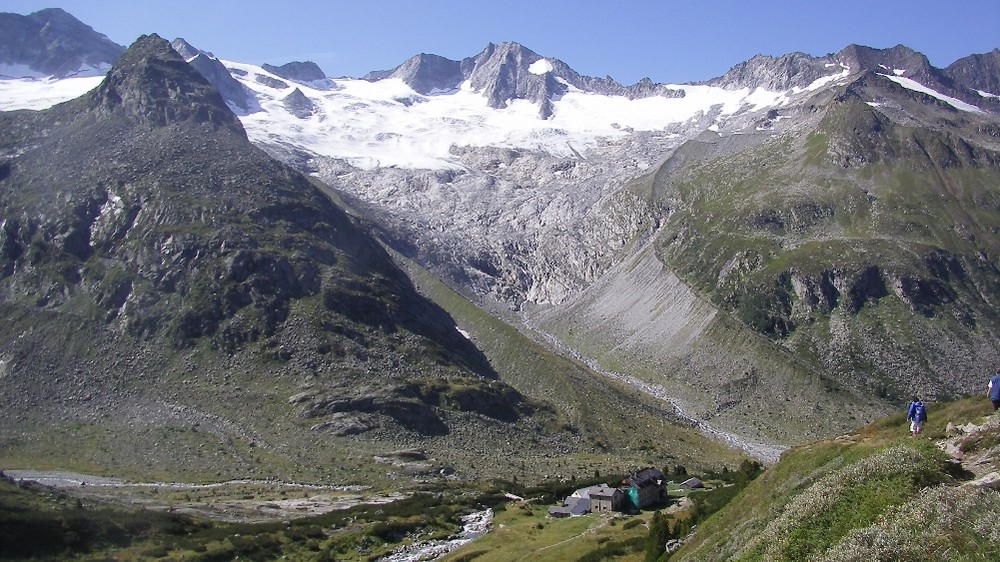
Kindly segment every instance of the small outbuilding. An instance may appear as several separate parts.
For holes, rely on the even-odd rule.
[[[549,516],[558,518],[571,517],[583,515],[591,511],[591,500],[587,498],[568,496],[561,507],[554,506],[549,508],[548,513]]]
[[[705,487],[703,482],[697,478],[693,477],[686,480],[678,485],[682,488],[687,489],[701,489]]]

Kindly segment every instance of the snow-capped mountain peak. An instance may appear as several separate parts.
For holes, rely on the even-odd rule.
[[[611,79],[581,76],[561,60],[541,55],[515,42],[490,44],[477,55],[456,61],[429,54],[416,55],[390,71],[373,72],[363,78],[330,80],[314,62],[294,62],[279,66],[223,61],[179,38],[172,46],[218,89],[231,108],[240,116],[251,138],[265,146],[290,146],[303,154],[338,159],[361,169],[390,166],[417,169],[461,169],[463,165],[455,153],[465,147],[491,147],[532,151],[557,157],[586,158],[589,152],[620,141],[637,132],[675,134],[696,130],[734,130],[753,125],[755,113],[780,109],[798,97],[866,70],[879,73],[905,87],[936,93],[964,108],[979,109],[982,100],[997,102],[971,91],[963,91],[941,71],[929,66],[925,57],[903,46],[882,50],[852,45],[838,53],[816,58],[798,52],[778,57],[759,55],[734,67],[722,77],[699,84],[666,85],[644,80],[626,87]],[[42,108],[92,89],[98,82],[37,81],[0,83],[0,109]]]
[[[0,12],[0,76],[15,78],[31,78],[52,77],[56,78],[87,77],[106,74],[112,64],[125,49],[57,7],[38,11],[27,16]]]

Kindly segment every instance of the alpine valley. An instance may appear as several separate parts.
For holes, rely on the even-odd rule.
[[[57,8],[25,16],[0,13],[0,467],[69,470],[147,480],[215,481],[250,478],[407,488],[431,481],[542,480],[674,464],[711,469],[752,457],[770,464],[789,446],[843,433],[899,409],[913,393],[935,402],[981,392],[988,369],[1000,362],[1000,50],[967,56],[940,70],[905,45],[883,50],[854,45],[830,55],[757,56],[704,83],[628,85],[578,74],[569,65],[514,43],[496,44],[458,62],[426,53],[359,78],[329,77],[314,63],[256,64],[226,60],[183,40],[144,36],[125,49]]]

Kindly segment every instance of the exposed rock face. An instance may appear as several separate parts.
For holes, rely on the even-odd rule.
[[[45,112],[0,113],[0,304],[5,321],[0,333],[0,355],[17,367],[4,376],[2,424],[7,429],[24,422],[26,413],[57,423],[118,424],[202,423],[227,436],[260,443],[275,437],[305,443],[309,426],[344,434],[379,430],[391,435],[447,436],[458,414],[474,426],[483,415],[492,424],[516,423],[537,408],[499,380],[481,352],[456,330],[453,319],[421,296],[380,246],[308,178],[275,161],[250,144],[241,125],[212,86],[159,37],[147,35],[128,48],[96,91]],[[180,360],[192,390],[170,389],[171,356]],[[247,387],[261,389],[263,395],[241,396]],[[307,397],[290,402],[284,397],[304,391]],[[165,423],[164,407],[177,414]],[[175,447],[175,464],[186,454]]]
[[[327,77],[316,63],[309,61],[301,62],[297,61],[293,61],[280,66],[276,66],[265,63],[262,67],[265,70],[283,78],[294,81],[303,82],[322,80]]]
[[[758,55],[733,67],[721,77],[706,81],[705,84],[729,89],[752,88],[762,88],[772,91],[782,91],[794,88],[804,88],[820,78],[831,74],[829,65],[833,64],[832,57],[817,58],[801,53],[792,53],[777,57]]]
[[[635,99],[653,96],[682,97],[684,92],[645,79],[630,87],[625,87],[610,78],[596,78],[581,76],[562,61],[545,58],[517,43],[507,42],[499,45],[490,44],[477,56],[455,61],[435,55],[422,54],[413,57],[391,71],[374,71],[363,78],[371,81],[389,78],[400,78],[416,91],[424,95],[436,91],[452,91],[468,80],[473,89],[483,93],[490,107],[501,109],[507,107],[511,101],[521,99],[528,100],[538,105],[541,119],[552,116],[552,100],[566,92],[566,83],[587,92],[609,95],[620,95]]]
[[[193,70],[167,43],[168,52],[163,52],[164,42],[155,35],[146,40],[141,40],[125,53],[91,97],[97,112],[104,114],[124,113],[129,117],[154,126],[163,126],[173,122],[191,120],[198,123],[210,123],[219,127],[224,127],[245,135],[241,123],[225,104],[216,88],[198,75],[198,80],[191,79]]]
[[[0,63],[25,66],[44,75],[60,77],[70,76],[88,68],[106,67],[114,63],[125,49],[61,9],[53,8],[38,11],[27,16],[0,12]]]
[[[282,100],[283,104],[290,113],[301,119],[307,118],[313,114],[315,108],[313,102],[298,88],[297,88]]]
[[[777,57],[758,55],[735,66],[721,77],[706,81],[705,84],[734,90],[744,88],[762,88],[772,91],[784,91],[796,88],[805,88],[817,80],[831,75],[831,69],[848,71],[852,74],[870,73],[911,79],[933,90],[980,107],[1000,107],[996,100],[982,97],[975,90],[999,89],[990,77],[996,75],[996,60],[1000,55],[975,55],[958,61],[945,70],[934,68],[924,55],[901,45],[887,49],[877,49],[851,44],[838,53],[816,58],[802,53],[792,53]]]
[[[566,89],[564,85],[556,81],[552,72],[547,71],[536,73],[531,71],[531,66],[543,58],[539,55],[515,43],[505,43],[498,45],[490,45],[475,58],[462,60],[462,69],[475,90],[483,92],[491,108],[505,108],[511,100],[526,99],[541,105],[540,116],[547,117],[552,110],[546,103],[553,96],[563,94]]]
[[[995,95],[1000,95],[1000,48],[984,54],[976,54],[957,60],[945,69],[945,73],[954,80],[956,84]]]
[[[942,70],[932,66],[924,55],[901,45],[888,49],[876,49],[855,45],[851,45],[837,54],[838,61],[846,64],[855,70],[910,79],[932,90],[984,109],[1000,112],[1000,103],[994,98],[985,98],[976,92],[977,88],[962,80],[956,80],[949,70]],[[979,80],[990,80],[984,77],[997,69],[987,64],[977,69],[985,76]],[[979,59],[986,64],[989,59]],[[961,65],[961,60],[955,63]]]
[[[280,66],[271,65],[266,63],[262,65],[263,69],[282,78],[310,86],[319,89],[329,89],[335,87],[334,83],[330,81],[317,64],[311,61],[300,62],[294,61]]]
[[[364,79],[373,79],[396,78],[401,79],[417,92],[425,96],[436,91],[450,91],[458,88],[465,78],[462,72],[461,63],[436,55],[420,54],[411,58],[391,71],[380,74],[370,73]]]
[[[278,89],[285,89],[289,87],[289,84],[283,81],[269,76],[259,74],[255,76],[255,79],[258,83],[266,85],[266,86]]]
[[[777,57],[758,55],[735,66],[721,77],[706,81],[705,84],[731,89],[748,88],[763,88],[773,91],[781,91],[808,86],[816,80],[831,75],[831,69],[849,70],[853,74],[865,72],[876,72],[910,77],[936,89],[948,88],[941,71],[932,67],[925,56],[902,45],[887,49],[877,49],[856,45],[850,45],[836,54],[814,57],[801,53],[792,53]]]
[[[857,45],[850,45],[838,53],[836,57],[841,62],[851,68],[852,72],[869,71],[896,74],[917,80],[921,83],[939,90],[945,84],[943,73],[931,65],[926,56],[905,46],[901,45],[886,49],[878,49]]]
[[[213,54],[209,52],[200,50],[192,45],[182,38],[175,38],[171,43],[172,48],[186,60],[189,60],[201,54],[205,54],[212,58],[215,58]]]
[[[219,91],[225,101],[235,109],[244,112],[249,111],[252,105],[249,93],[246,88],[233,77],[223,63],[217,59],[209,52],[198,50],[180,37],[171,42],[171,46],[192,66]]]

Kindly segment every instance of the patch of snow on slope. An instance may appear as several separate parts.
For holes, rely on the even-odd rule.
[[[0,80],[17,79],[37,79],[56,80],[60,79],[43,73],[33,69],[27,65],[21,64],[14,64],[0,63]],[[75,71],[66,73],[61,79],[73,78],[84,78],[103,77],[112,67],[108,64],[93,65],[83,64],[80,68]]]
[[[538,60],[533,63],[528,67],[528,71],[533,74],[538,75],[543,75],[549,72],[553,71],[554,67],[549,60],[543,58]]]
[[[793,93],[799,93],[805,91],[815,91],[827,85],[850,75],[850,70],[847,66],[842,66],[842,71],[839,73],[826,76],[817,79],[804,88],[793,88]],[[827,67],[834,66],[827,63]]]
[[[26,78],[14,80],[0,80],[0,111],[10,111],[20,109],[42,110],[62,102],[79,97],[97,87],[103,79],[103,75],[86,77],[79,77],[60,79],[45,79],[41,80]]]
[[[29,66],[21,64],[10,64],[4,63],[0,65],[0,78],[6,79],[15,78],[27,78],[42,79],[48,76],[30,68]]]
[[[959,110],[969,112],[982,113],[983,111],[977,107],[933,90],[911,79],[899,76],[881,75],[908,89],[929,95],[947,103]]]

